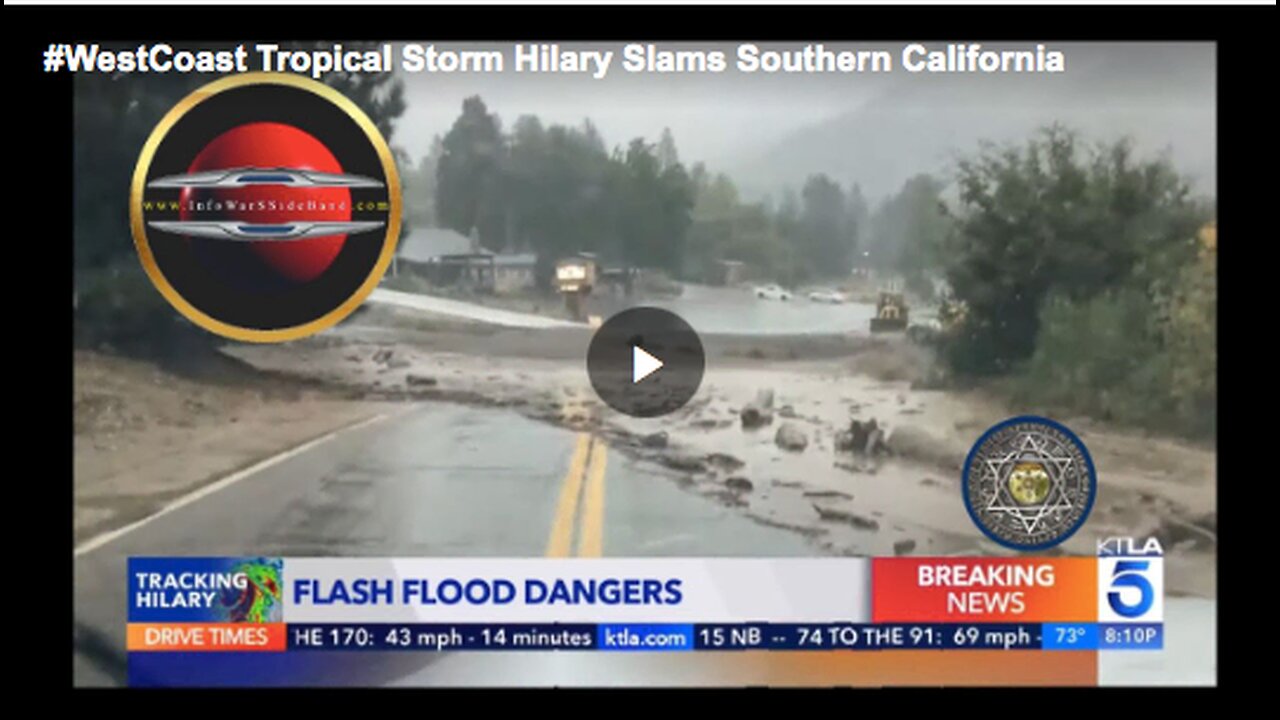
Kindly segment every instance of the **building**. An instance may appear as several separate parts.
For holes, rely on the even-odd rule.
[[[406,235],[401,238],[397,252],[397,270],[420,270],[432,263],[434,259],[443,256],[465,254],[479,250],[478,244],[459,232],[445,228],[427,227],[423,228],[415,227]]]
[[[733,286],[742,283],[745,278],[745,265],[742,261],[730,260],[716,260],[711,265],[708,271],[706,280],[710,285]]]
[[[492,256],[493,276],[493,291],[499,294],[507,294],[519,292],[533,288],[536,282],[535,277],[536,257],[535,253],[516,253],[514,254],[500,254]]]
[[[477,240],[447,228],[419,228],[411,231],[402,241],[398,252],[396,273],[409,272],[417,274],[436,286],[460,288],[477,292],[515,293],[533,287],[536,256],[530,253],[496,254],[480,246]]]

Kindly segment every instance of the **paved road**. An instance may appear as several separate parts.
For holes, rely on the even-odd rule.
[[[87,543],[76,556],[74,601],[77,641],[74,668],[76,685],[108,685],[124,683],[125,559],[138,555],[417,556],[809,556],[816,552],[795,534],[759,525],[712,501],[690,494],[589,436],[531,421],[509,411],[433,404],[419,406],[310,445],[261,470],[243,474],[107,541]],[[337,663],[344,675],[329,678],[321,652],[311,679],[371,685],[574,685],[750,683],[778,682],[849,684],[868,671],[861,653],[787,659],[784,654],[718,653],[534,653],[362,653],[360,664]],[[1214,683],[1215,601],[1168,599],[1165,652],[1103,655],[1098,679],[1109,684]],[[362,668],[359,678],[349,675],[353,665]],[[890,665],[893,658],[883,656],[873,662]]]
[[[653,475],[592,437],[528,420],[510,411],[430,404],[336,436],[152,520],[76,557],[74,610],[81,647],[75,661],[77,684],[109,684],[123,680],[126,558],[139,555],[416,556],[801,556],[814,554],[799,536],[752,522],[710,500],[686,493],[665,477]],[[367,680],[390,683],[427,665],[430,659],[399,657]]]

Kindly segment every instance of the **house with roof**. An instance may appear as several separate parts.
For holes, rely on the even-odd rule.
[[[519,292],[534,287],[536,255],[532,253],[495,253],[481,246],[476,237],[468,237],[454,230],[446,228],[426,227],[412,229],[402,240],[398,251],[396,272],[410,272],[420,275],[436,286],[458,288],[473,291],[506,294]]]

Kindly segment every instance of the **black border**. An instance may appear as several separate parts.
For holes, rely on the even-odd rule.
[[[71,74],[43,74],[38,56],[50,42],[181,42],[231,37],[249,42],[312,38],[482,40],[544,39],[855,40],[1170,40],[1219,42],[1218,199],[1220,230],[1228,249],[1219,259],[1219,322],[1219,346],[1244,337],[1235,315],[1266,307],[1245,305],[1246,288],[1271,286],[1275,280],[1242,278],[1249,261],[1235,261],[1247,246],[1259,254],[1252,267],[1261,271],[1275,224],[1260,211],[1275,204],[1271,174],[1275,160],[1273,118],[1268,108],[1274,68],[1274,18],[1265,7],[1181,6],[980,6],[729,7],[431,6],[127,6],[61,6],[51,7],[10,6],[6,12],[10,70],[9,129],[39,156],[23,164],[24,179],[52,196],[71,196]],[[26,410],[34,429],[25,438],[50,447],[34,462],[14,462],[12,481],[23,485],[9,512],[26,511],[23,550],[64,554],[63,562],[72,558],[73,451],[64,456],[65,480],[46,472],[73,435],[67,414],[58,422],[41,422],[45,413],[56,414],[56,404],[38,396]],[[47,301],[41,270],[72,259],[72,217],[68,213],[42,218],[29,238],[37,246],[23,256],[39,259],[15,290],[35,312],[10,313],[13,336],[41,338],[65,329],[72,308]],[[1238,590],[1226,590],[1243,555],[1223,553],[1219,523],[1218,688],[1227,687],[1238,664],[1222,656],[1223,640],[1265,642],[1266,636],[1251,637],[1242,613],[1221,612],[1222,597],[1234,598]],[[59,666],[67,672],[57,690],[70,686],[72,653],[49,639],[45,622],[15,623],[34,636],[22,643],[19,660],[31,665],[22,682],[50,680]],[[1246,423],[1224,424],[1217,443],[1219,490],[1223,487],[1224,461],[1245,448]],[[48,350],[48,362],[33,364],[49,387],[64,387],[73,366],[64,348]],[[1219,492],[1218,511],[1230,515],[1228,538],[1240,537],[1246,527],[1266,527],[1270,518],[1244,518],[1248,502],[1225,501]],[[1269,478],[1253,472],[1225,482],[1236,489],[1249,486],[1263,497],[1271,492]],[[1267,356],[1268,333],[1260,333],[1250,352],[1219,352],[1226,368],[1245,356]],[[964,697],[941,699],[958,712],[992,694],[986,690],[954,689]],[[847,712],[868,712],[867,696],[832,696]],[[1219,370],[1219,400],[1233,392],[1242,373]],[[71,592],[43,589],[39,576],[15,581],[35,584],[45,598],[61,592],[69,616],[73,608]],[[1268,425],[1263,409],[1241,413],[1249,425]],[[328,702],[335,691],[308,689],[303,692]],[[1076,701],[1098,697],[1099,688],[1075,692]],[[882,696],[889,704],[906,698],[892,690]],[[472,697],[510,697],[509,693],[480,692]],[[167,707],[181,713],[194,706],[184,702]],[[1134,701],[1148,702],[1155,693],[1135,693]],[[1228,539],[1227,548],[1246,547],[1246,541]],[[1166,688],[1175,701],[1189,691]],[[62,577],[73,583],[72,561]],[[1265,563],[1266,542],[1256,546]],[[1266,597],[1251,605],[1265,611]],[[418,706],[420,712],[449,706]],[[1109,698],[1122,690],[1101,689]],[[1254,576],[1266,585],[1266,570]],[[1017,700],[1002,690],[1001,701]]]

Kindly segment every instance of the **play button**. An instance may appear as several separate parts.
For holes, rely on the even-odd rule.
[[[633,346],[632,369],[633,383],[638,383],[652,374],[664,366],[663,362],[638,346]]]
[[[603,401],[617,411],[636,417],[658,417],[677,410],[691,399],[699,387],[705,367],[703,346],[695,331],[680,317],[668,311],[649,307],[628,309],[611,317],[596,332],[588,348],[587,367],[592,386]]]

